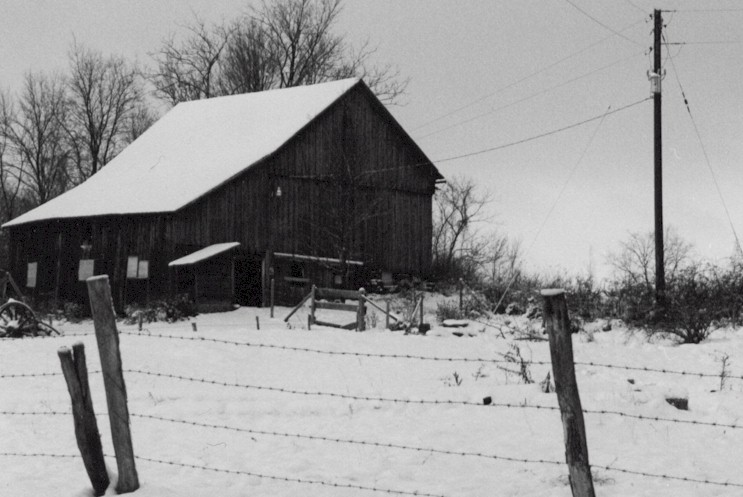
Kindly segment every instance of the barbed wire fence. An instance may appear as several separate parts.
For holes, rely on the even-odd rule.
[[[336,437],[308,433],[286,432],[220,424],[133,412],[131,417],[144,421],[185,425],[203,429],[223,430],[265,436],[303,439],[319,442],[373,447],[391,450],[399,450],[531,464],[563,466],[565,462],[551,460],[522,458],[507,455],[470,451],[460,451],[429,447],[391,443],[383,441]],[[557,411],[559,407],[547,405],[495,402],[490,399],[479,402],[439,399],[414,399],[378,396],[371,396],[325,391],[311,391],[292,388],[223,381],[212,378],[179,375],[167,372],[142,369],[126,369],[125,373],[214,386],[273,392],[280,394],[336,398],[359,401],[417,405],[437,405]],[[123,330],[119,335],[140,338],[199,342],[277,351],[284,353],[305,353],[332,356],[362,357],[392,360],[503,364],[509,362],[503,354],[495,352],[496,357],[445,357],[408,354],[391,354],[289,346],[255,342],[229,340],[207,337],[154,333],[148,330],[138,331]],[[423,495],[439,497],[441,495],[321,480],[296,478],[234,469],[205,466],[142,456],[134,456],[139,460],[151,463],[240,476],[248,476],[291,483],[361,490],[400,495]],[[710,428],[743,429],[743,425],[699,420],[666,418],[618,411],[583,409],[584,414],[599,416],[616,416],[646,422],[691,425]],[[743,488],[743,483],[648,472],[611,465],[593,465],[592,469],[616,472],[646,478],[657,478],[699,484]],[[595,368],[607,368],[631,371],[704,378],[719,378],[719,373],[576,361],[575,366]],[[0,373],[0,380],[22,380],[43,381],[48,378],[62,376],[62,372],[39,372],[17,373]],[[0,411],[0,416],[71,416],[69,411]],[[0,452],[0,457],[28,457],[75,458],[80,456],[39,452]],[[532,361],[533,364],[551,366],[550,361]],[[743,379],[743,375],[729,375],[730,379]],[[90,373],[99,374],[101,370],[91,370]]]

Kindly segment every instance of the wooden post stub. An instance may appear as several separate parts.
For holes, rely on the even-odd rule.
[[[117,493],[132,492],[140,488],[136,469],[129,422],[126,387],[123,376],[118,331],[116,327],[115,315],[108,276],[102,275],[88,278],[87,284],[103,376],[113,442],[118,468],[118,482],[116,486]]]
[[[62,347],[58,350],[61,366],[71,398],[75,435],[85,468],[94,490],[94,495],[99,496],[104,495],[110,483],[105,464],[103,452],[88,381],[88,375],[83,344],[79,342],[73,345],[72,350],[68,347]]]
[[[193,332],[197,332],[198,331],[197,327],[197,323],[194,321],[191,322],[192,330]]]
[[[419,328],[423,326],[424,322],[424,294],[425,293],[421,292],[420,299],[420,313]]]
[[[138,331],[142,331],[143,325],[143,313],[140,312],[138,318]]]
[[[270,282],[270,317],[274,319],[274,310],[275,288],[275,279],[272,275]]]
[[[255,317],[256,325],[256,329],[259,330],[260,330],[260,325],[259,316],[256,315]]]
[[[308,331],[311,330],[312,318],[313,317],[309,314],[308,313],[307,320],[307,327]]]
[[[385,313],[386,317],[385,324],[385,329],[389,330],[390,328],[390,300],[388,299],[386,300]]]
[[[359,293],[357,313],[357,331],[365,331],[366,328],[365,323],[365,307],[364,298],[366,293],[364,288],[360,288]]]
[[[563,426],[570,485],[573,497],[595,497],[588,453],[587,440],[583,415],[575,374],[572,343],[567,306],[563,289],[547,289],[540,292],[544,299],[543,312],[545,326],[548,333],[553,375]]]
[[[459,307],[460,313],[463,309],[463,295],[464,283],[462,278],[459,278],[458,285],[459,283]]]
[[[316,287],[314,284],[311,289],[310,313],[309,318],[311,323],[314,323],[315,318],[316,306]]]

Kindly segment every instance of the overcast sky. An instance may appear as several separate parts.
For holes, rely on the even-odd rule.
[[[403,106],[390,107],[394,115],[434,162],[491,148],[498,150],[436,163],[444,176],[467,175],[493,193],[492,222],[481,229],[497,229],[521,240],[531,268],[541,271],[610,274],[605,259],[630,232],[647,232],[653,228],[653,111],[648,80],[645,72],[651,68],[652,22],[649,17],[654,8],[664,9],[665,31],[668,43],[688,43],[662,49],[666,76],[663,83],[665,222],[695,246],[699,258],[720,259],[732,255],[735,242],[732,226],[743,236],[743,4],[737,1],[557,0],[442,1],[438,0],[346,0],[337,28],[357,45],[368,39],[377,46],[376,61],[396,65],[410,82]],[[176,32],[196,14],[207,20],[232,19],[256,2],[231,0],[129,0],[125,2],[58,0],[0,0],[0,86],[16,92],[26,71],[64,70],[67,51],[73,40],[108,53],[117,53],[146,65],[164,37]],[[591,122],[535,140],[530,139],[596,117]],[[678,82],[684,90],[694,119],[686,111]]]

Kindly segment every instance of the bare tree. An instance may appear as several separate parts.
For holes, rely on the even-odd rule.
[[[147,105],[140,101],[126,117],[124,121],[122,141],[123,145],[128,145],[135,140],[157,121],[158,117]]]
[[[10,126],[14,121],[14,111],[10,97],[6,92],[0,92],[0,180],[2,188],[0,191],[0,222],[4,223],[12,219],[18,214],[19,200],[22,185],[20,172],[15,163],[16,158],[11,155],[10,136]]]
[[[488,242],[483,259],[484,266],[487,272],[487,276],[491,284],[508,283],[522,272],[523,257],[521,241],[511,239],[507,236],[499,233],[494,233],[488,236]]]
[[[619,278],[634,285],[642,285],[649,291],[653,291],[655,274],[655,251],[654,234],[652,231],[647,233],[630,233],[628,239],[620,243],[620,252],[609,254],[608,263],[613,266]],[[692,245],[680,238],[672,227],[667,227],[664,234],[664,266],[667,283],[671,284],[690,261]]]
[[[221,92],[225,94],[236,94],[263,91],[277,86],[276,72],[276,63],[269,49],[269,38],[262,23],[255,19],[249,18],[243,21],[236,22],[231,31],[231,36],[224,52],[223,57],[220,87]]]
[[[70,67],[70,75],[68,80],[69,98],[70,103],[64,124],[71,141],[71,147],[75,157],[74,183],[81,183],[110,161],[122,149],[127,118],[136,111],[141,99],[141,94],[137,82],[137,71],[122,58],[117,56],[105,57],[99,52],[93,51],[74,43],[69,53]]]
[[[437,191],[434,197],[433,248],[433,267],[450,268],[457,253],[473,253],[474,244],[480,242],[477,236],[477,224],[488,220],[485,207],[493,200],[491,195],[488,191],[480,192],[474,180],[459,175],[447,182],[441,190]]]
[[[196,17],[192,24],[186,27],[187,31],[186,37],[179,41],[172,35],[164,43],[160,51],[154,55],[157,67],[150,77],[158,95],[173,105],[179,102],[213,97],[222,94],[220,90],[220,64],[224,49],[230,38],[230,31],[223,25],[207,25],[205,21]]]
[[[179,41],[173,36],[164,42],[162,49],[154,55],[157,66],[150,78],[159,96],[174,105],[179,102],[216,96],[317,83],[351,77],[362,77],[382,101],[395,104],[409,83],[390,65],[377,66],[370,63],[375,51],[366,41],[359,49],[354,49],[343,36],[333,33],[341,8],[341,0],[276,0],[271,2],[264,1],[258,9],[254,9],[227,27],[223,24],[208,25],[197,19],[187,29],[186,37]]]
[[[28,73],[25,78],[23,90],[18,101],[17,109],[9,114],[9,120],[4,128],[11,156],[16,160],[10,166],[30,195],[34,204],[39,205],[64,192],[68,184],[68,173],[67,168],[70,155],[63,126],[68,110],[68,105],[65,85],[59,76],[37,73]]]

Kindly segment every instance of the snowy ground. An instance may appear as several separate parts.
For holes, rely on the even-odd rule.
[[[361,333],[318,327],[306,330],[306,312],[291,319],[291,329],[282,320],[289,310],[279,307],[273,320],[266,309],[244,308],[228,313],[199,315],[195,333],[189,322],[147,325],[149,336],[136,335],[136,326],[119,325],[135,453],[141,487],[136,496],[223,496],[316,496],[378,495],[389,491],[451,496],[570,496],[566,465],[531,461],[564,461],[563,433],[558,411],[533,406],[558,406],[555,393],[542,393],[538,385],[549,369],[549,364],[533,364],[528,368],[536,383],[528,384],[498,368],[515,366],[491,362],[516,343],[527,360],[550,361],[547,342],[515,342],[497,328],[471,322],[460,339],[436,324],[426,337],[376,329]],[[59,325],[67,335],[61,338],[0,340],[0,496],[88,496],[93,494],[80,458],[51,457],[77,454],[67,388],[61,375],[20,377],[10,375],[60,372],[57,348],[83,341],[91,371],[100,368],[91,322]],[[594,470],[598,496],[735,496],[743,494],[743,478],[738,469],[743,453],[743,428],[639,419],[615,414],[585,414],[591,463],[600,469]],[[743,380],[730,378],[720,393],[720,377],[701,377],[578,365],[577,374],[584,410],[613,411],[640,416],[743,426]],[[728,354],[730,374],[743,374],[743,337],[734,329],[717,333],[706,344],[680,347],[669,341],[648,341],[643,335],[620,330],[574,335],[575,361],[720,374],[722,354]],[[113,455],[101,374],[90,375],[104,452]],[[627,474],[606,467],[684,478],[741,484],[734,487]],[[375,357],[381,354],[471,359],[467,362]],[[689,411],[679,411],[663,400],[668,395],[689,397]],[[131,370],[213,380],[223,385],[138,373]],[[383,399],[447,401],[441,404],[392,402]],[[345,355],[301,351],[290,348],[353,353]],[[510,404],[514,407],[481,405],[488,395],[495,404]],[[116,460],[108,458],[109,472],[115,477]],[[337,396],[306,395],[296,392],[326,392]],[[326,439],[356,440],[367,444],[339,442]],[[255,389],[248,385],[290,390]],[[526,325],[520,317],[510,325]],[[186,340],[153,336],[174,335]],[[256,314],[262,329],[256,330]]]

